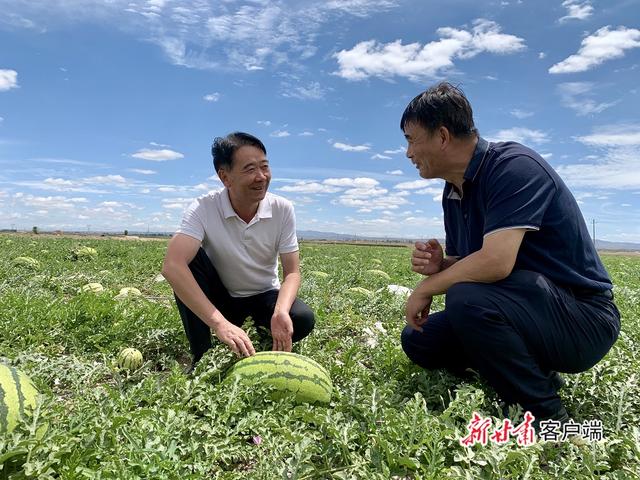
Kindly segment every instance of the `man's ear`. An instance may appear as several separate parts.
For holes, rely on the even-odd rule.
[[[441,142],[441,149],[445,149],[451,141],[451,135],[448,129],[444,126],[440,126],[438,130],[438,134]]]
[[[221,180],[225,187],[228,187],[229,177],[227,169],[225,167],[221,167],[218,171],[217,173],[220,180]]]

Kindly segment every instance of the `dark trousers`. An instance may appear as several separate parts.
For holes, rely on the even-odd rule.
[[[401,339],[404,351],[413,362],[427,369],[444,368],[458,374],[468,367],[476,369],[507,405],[518,403],[539,418],[551,418],[564,408],[551,375],[552,371],[575,373],[589,369],[607,353],[617,338],[620,330],[620,315],[611,296],[578,294],[555,285],[543,275],[532,271],[518,270],[502,281],[490,284],[464,282],[453,285],[446,293],[445,311],[430,314],[422,333],[405,326]]]
[[[274,311],[279,291],[275,289],[253,296],[237,298],[230,295],[221,280],[216,270],[202,247],[188,266],[201,289],[214,306],[223,314],[226,319],[237,326],[241,326],[247,316],[251,316],[255,325],[265,327],[270,330],[270,321]],[[179,298],[175,295],[177,305],[189,343],[194,363],[198,361],[207,350],[212,346],[210,328],[182,302]],[[296,298],[289,312],[293,325],[293,334],[292,341],[295,342],[305,337],[313,330],[315,321],[313,312],[306,304]]]

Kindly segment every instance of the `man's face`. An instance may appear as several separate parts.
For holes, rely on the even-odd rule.
[[[438,178],[442,178],[446,171],[446,164],[443,153],[443,143],[438,130],[430,132],[415,122],[405,123],[404,130],[405,137],[408,143],[406,155],[417,168],[420,176],[426,179]]]
[[[230,192],[233,197],[243,202],[251,203],[261,201],[265,197],[271,178],[271,174],[268,161],[265,154],[258,148],[251,146],[243,146],[234,152],[232,166],[230,169],[226,168],[220,169],[219,175],[224,185]]]

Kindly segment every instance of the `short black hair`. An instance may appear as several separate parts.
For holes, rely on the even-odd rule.
[[[244,146],[252,146],[258,148],[266,155],[266,149],[263,143],[256,137],[250,134],[243,132],[233,132],[224,137],[216,137],[212,145],[211,151],[213,159],[214,168],[217,173],[223,167],[232,168],[233,154],[240,148]]]
[[[400,127],[403,131],[407,123],[417,123],[428,131],[433,132],[441,126],[445,126],[454,137],[463,137],[476,136],[478,132],[474,124],[472,107],[461,89],[447,82],[440,82],[415,97],[407,106],[400,121]]]

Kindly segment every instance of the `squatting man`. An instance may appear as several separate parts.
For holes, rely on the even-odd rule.
[[[255,348],[242,326],[247,316],[251,316],[255,325],[271,331],[273,350],[291,352],[292,344],[308,335],[314,328],[314,313],[296,296],[301,282],[298,242],[296,236],[294,211],[291,202],[267,191],[272,176],[265,146],[258,138],[244,132],[235,132],[223,138],[216,138],[212,147],[213,165],[225,189],[198,198],[189,206],[177,231],[169,243],[162,272],[174,291],[177,305],[190,346],[194,365],[211,346],[211,331],[236,354],[247,357],[255,354]],[[282,265],[283,281],[281,285],[278,276],[278,256]]]
[[[475,369],[495,390],[504,403],[503,414],[507,414],[509,405],[519,404],[536,417],[536,422],[549,419],[565,422],[570,418],[558,394],[562,381],[557,372],[577,373],[592,368],[609,350],[620,332],[620,314],[613,301],[611,280],[599,258],[575,199],[560,177],[538,153],[516,142],[489,142],[480,137],[474,123],[471,105],[461,90],[443,81],[413,98],[403,113],[400,126],[408,143],[406,154],[424,179],[445,179],[442,203],[446,238],[445,250],[436,239],[416,243],[412,256],[412,270],[425,275],[406,302],[406,326],[401,336],[402,348],[412,361],[426,369],[445,368],[455,373],[464,373],[467,368]],[[446,294],[444,311],[430,313],[433,295]]]

